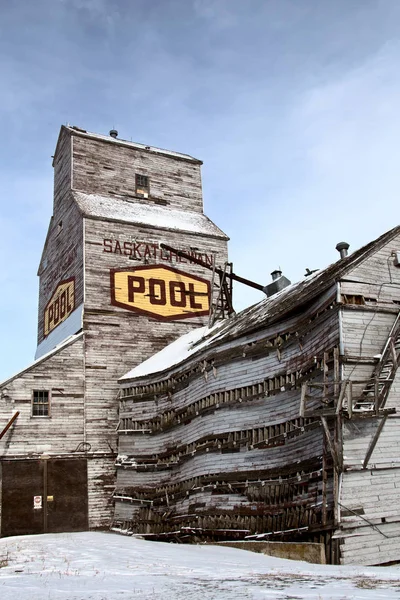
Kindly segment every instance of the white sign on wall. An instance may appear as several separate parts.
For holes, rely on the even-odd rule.
[[[33,508],[36,509],[42,509],[42,496],[34,496],[33,501]]]

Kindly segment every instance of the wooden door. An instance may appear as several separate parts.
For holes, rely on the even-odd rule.
[[[48,459],[46,460],[2,461],[2,499],[1,532],[3,536],[88,530],[87,466],[87,459]]]

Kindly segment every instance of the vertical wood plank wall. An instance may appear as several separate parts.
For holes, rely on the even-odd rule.
[[[363,462],[382,417],[368,418],[361,413],[343,423],[343,473],[339,500],[340,528],[336,534],[340,541],[342,564],[384,564],[400,560],[400,493],[400,453],[399,430],[400,392],[400,374],[398,370],[386,403],[387,407],[395,408],[397,413],[389,415],[367,466],[363,469]],[[343,378],[357,381],[370,377],[386,342],[389,332],[400,309],[400,269],[394,265],[393,252],[400,249],[400,240],[398,236],[391,242],[348,274],[347,281],[341,284],[342,293],[349,297],[356,295],[364,297],[364,304],[356,306],[343,305],[343,335],[344,339]]]

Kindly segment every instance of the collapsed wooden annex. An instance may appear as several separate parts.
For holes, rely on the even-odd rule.
[[[400,402],[400,379],[397,369],[400,351],[400,268],[398,263],[400,247],[400,227],[396,227],[362,249],[214,327],[188,334],[120,379],[119,430],[114,528],[159,539],[255,539],[325,541],[330,562],[380,564],[400,560],[400,509],[398,487],[400,483],[400,452],[397,409]]]

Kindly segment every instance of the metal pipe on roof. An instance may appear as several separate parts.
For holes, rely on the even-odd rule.
[[[202,260],[183,251],[161,243],[160,246],[161,248],[169,251],[174,253],[179,256],[206,268],[213,271],[213,266],[209,265]],[[215,272],[222,276],[224,275],[226,277],[263,292],[264,286],[261,285],[247,279],[241,277],[233,273],[225,273],[220,267],[215,267]]]
[[[348,253],[349,245],[347,242],[340,242],[336,245],[336,249],[340,254],[340,258],[342,259],[346,257],[347,257]]]

